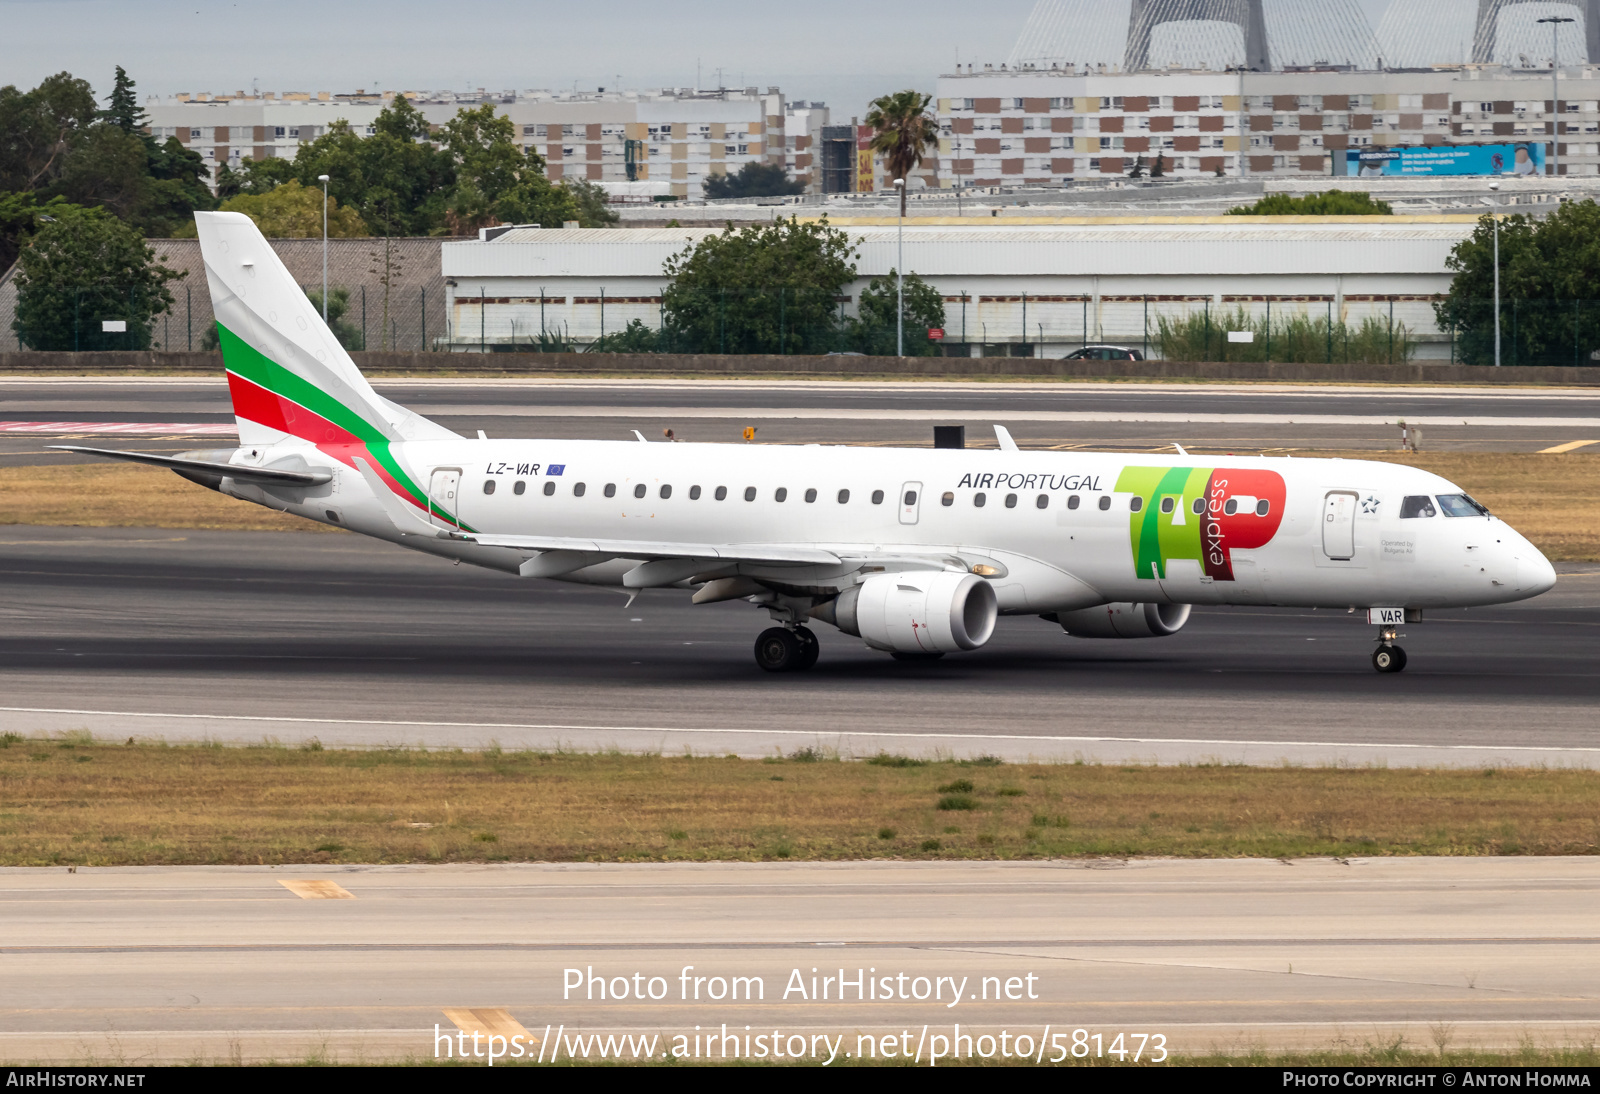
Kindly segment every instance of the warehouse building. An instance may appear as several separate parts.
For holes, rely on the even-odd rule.
[[[1403,322],[1421,342],[1420,357],[1449,359],[1450,333],[1436,328],[1431,303],[1449,289],[1448,254],[1478,222],[1473,214],[1372,218],[1135,217],[1079,218],[919,218],[904,227],[905,267],[934,285],[945,300],[945,351],[965,355],[1063,356],[1087,344],[1106,342],[1151,349],[1161,320],[1195,314],[1310,315],[1359,325],[1367,317]],[[663,262],[712,233],[713,229],[559,230],[520,227],[485,230],[478,241],[445,242],[440,251],[449,326],[443,345],[461,352],[531,348],[543,333],[583,345],[636,319],[654,328],[662,322]],[[894,218],[834,220],[859,246],[858,277],[839,304],[846,314],[854,313],[866,283],[896,266],[897,230]]]

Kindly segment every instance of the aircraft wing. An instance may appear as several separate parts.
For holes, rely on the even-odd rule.
[[[602,553],[617,557],[646,559],[667,558],[784,563],[800,565],[837,565],[840,556],[828,551],[800,545],[679,543],[636,540],[507,535],[461,532],[451,536],[483,545],[545,551],[576,551]]]
[[[166,468],[186,475],[197,475],[212,479],[229,476],[237,481],[269,485],[313,486],[329,482],[333,476],[328,471],[294,471],[237,465],[228,463],[154,454],[76,446],[53,445],[48,448]]]

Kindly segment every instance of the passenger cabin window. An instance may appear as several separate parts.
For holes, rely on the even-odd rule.
[[[1176,505],[1174,497],[1169,496],[1162,499],[1161,504],[1161,512],[1164,514],[1170,514],[1174,512]]]
[[[607,483],[604,488],[604,496],[608,498],[614,497],[616,493],[616,484],[612,483]]]
[[[1111,507],[1111,499],[1109,495],[1100,497],[1098,504],[1098,508],[1103,511],[1109,510]]]
[[[1050,499],[1049,495],[1040,493],[1036,499],[1036,507],[1041,510],[1048,508]],[[1078,500],[1077,495],[1073,495],[1068,498],[1068,508],[1076,508]]]
[[[954,500],[954,496],[953,492],[945,492],[941,497],[941,505],[948,507],[953,505]],[[908,505],[913,503],[908,501]]]
[[[1017,494],[1008,494],[1005,499],[1005,507],[1009,509],[1016,507],[1018,499]]]
[[[1270,502],[1266,499],[1258,499],[1255,508],[1256,515],[1263,517],[1267,516],[1270,510]]]
[[[1130,511],[1136,513],[1142,511],[1143,505],[1143,497],[1135,496],[1130,499],[1129,507]]]
[[[1203,498],[1198,497],[1193,500],[1191,508],[1194,515],[1199,515],[1203,513],[1205,504]]]
[[[491,495],[495,492],[496,486],[495,480],[491,479],[486,479],[483,485],[483,493],[486,495]]]
[[[646,491],[646,487],[644,483],[640,483],[635,485],[634,494],[635,498],[644,498]]]
[[[689,496],[690,500],[698,500],[701,496],[702,491],[700,485],[692,485],[689,491]]]
[[[973,502],[974,506],[980,508],[985,506],[986,502],[986,494],[981,492],[974,494]]]
[[[884,496],[884,492],[881,490],[874,490],[871,496],[871,503],[875,505],[883,504]]]
[[[1401,519],[1424,518],[1430,518],[1437,515],[1432,499],[1427,495],[1405,496],[1402,502],[1400,515]]]
[[[907,490],[904,495],[903,504],[908,507],[917,504],[917,492],[913,490]]]
[[[1079,495],[1074,494],[1067,497],[1067,508],[1070,510],[1075,510],[1079,508],[1081,500]],[[1040,508],[1045,508],[1046,495],[1040,495]]]
[[[804,494],[804,499],[806,503],[815,503],[817,496],[817,490],[814,488],[808,488]]]
[[[1489,510],[1467,495],[1463,494],[1437,495],[1440,508],[1446,517],[1458,517],[1489,516]]]
[[[522,480],[518,480],[514,483],[513,492],[515,495],[520,496],[524,494],[526,490],[526,482]]]
[[[543,492],[545,496],[553,496],[556,491],[556,484],[552,481],[547,481],[544,485]]]
[[[727,499],[727,488],[724,486],[718,486],[715,490],[714,495],[714,499],[719,501]]]
[[[581,497],[585,495],[586,489],[586,484],[583,482],[574,483],[573,492],[574,497]]]
[[[753,486],[745,488],[744,495],[744,499],[748,502],[753,502],[757,495],[757,488]]]
[[[786,488],[781,487],[776,489],[774,495],[775,501],[781,503],[786,501],[788,493]]]
[[[670,498],[672,494],[672,488],[670,484],[665,484],[660,487],[659,492],[660,498],[664,500]]]
[[[840,489],[837,494],[837,500],[838,504],[848,504],[850,497],[850,491],[847,489]]]
[[[1223,509],[1224,515],[1233,515],[1237,512],[1238,506],[1237,499],[1230,498],[1224,503]]]

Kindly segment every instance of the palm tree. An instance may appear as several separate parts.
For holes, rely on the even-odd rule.
[[[870,146],[871,150],[883,155],[893,178],[909,181],[910,172],[921,164],[925,151],[937,145],[938,133],[938,120],[926,111],[933,97],[913,90],[903,90],[874,100],[865,120],[875,131]],[[904,217],[906,201],[906,187],[901,187],[900,212]]]

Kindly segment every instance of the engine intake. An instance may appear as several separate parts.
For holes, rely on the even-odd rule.
[[[939,653],[978,649],[992,637],[998,613],[997,597],[990,583],[973,574],[947,571],[915,571],[874,575],[810,613],[849,634],[861,637],[871,648],[908,653]]]
[[[1077,637],[1112,638],[1144,638],[1168,636],[1177,632],[1187,623],[1192,608],[1189,604],[1111,603],[1089,608],[1054,613],[1052,617],[1070,635]]]

